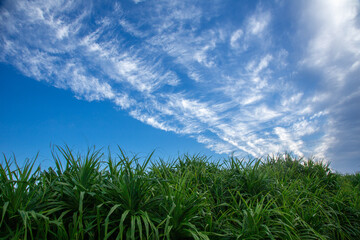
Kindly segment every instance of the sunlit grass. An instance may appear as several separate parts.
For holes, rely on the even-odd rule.
[[[152,154],[145,158],[127,155],[120,149],[116,157],[109,155],[106,159],[101,150],[91,149],[83,155],[75,154],[68,146],[54,148],[53,154],[54,167],[41,171],[34,161],[28,161],[22,166],[17,165],[16,158],[2,157],[0,168],[0,239],[248,239],[360,239],[360,174],[342,175],[331,172],[329,165],[311,160],[298,159],[288,154],[264,159],[240,159],[233,157],[213,162],[206,156],[196,155],[192,156],[184,155],[173,161],[164,161],[160,159],[152,159]]]

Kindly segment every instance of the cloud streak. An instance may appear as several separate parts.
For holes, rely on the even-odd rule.
[[[359,116],[353,116],[355,120],[340,117],[349,106],[358,112],[357,106],[351,104],[358,99],[359,47],[359,30],[356,20],[359,7],[357,2],[345,1],[338,6],[335,0],[326,8],[320,8],[327,3],[321,1],[301,6],[304,10],[299,22],[299,31],[307,42],[305,54],[300,56],[294,54],[290,46],[285,46],[275,37],[276,33],[273,23],[277,18],[273,13],[276,6],[257,5],[237,22],[230,22],[232,16],[225,15],[226,3],[216,2],[211,6],[201,3],[194,4],[190,1],[159,1],[156,5],[149,1],[131,1],[124,3],[116,3],[108,9],[94,3],[65,1],[5,1],[0,11],[0,60],[14,65],[24,74],[39,81],[45,81],[59,88],[70,89],[77,98],[93,101],[110,101],[136,119],[155,128],[191,137],[218,153],[250,154],[256,156],[288,150],[300,155],[310,155],[318,151],[322,157],[333,157],[329,148],[335,144],[331,139],[339,137],[343,139],[348,136],[348,126],[359,120]],[[319,87],[311,91],[307,86],[300,86],[299,81],[307,71],[319,71],[322,77],[317,82]],[[335,89],[335,96],[343,100],[336,106],[330,106],[329,101]],[[323,9],[319,15],[315,14],[319,8]],[[351,145],[359,143],[356,137]],[[335,35],[336,31],[341,31],[343,35]],[[312,25],[308,19],[314,20],[316,24]]]

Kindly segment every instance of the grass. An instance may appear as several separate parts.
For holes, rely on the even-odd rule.
[[[192,156],[184,155],[173,161],[153,160],[151,153],[146,159],[140,159],[136,156],[129,157],[120,148],[118,155],[105,158],[101,150],[89,149],[85,155],[75,154],[68,146],[58,147],[53,150],[54,168],[43,170],[36,166],[35,161],[28,161],[22,166],[17,165],[16,159],[4,156],[0,168],[0,239],[196,239],[200,240],[217,239],[360,239],[360,174],[344,175],[331,172],[329,165],[311,160],[298,159],[288,154],[262,159],[240,159],[233,157],[216,162],[210,161],[206,156],[196,155]]]

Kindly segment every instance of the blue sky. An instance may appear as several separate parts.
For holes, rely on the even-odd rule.
[[[155,149],[162,155],[169,156],[184,152],[194,153],[200,152],[219,157],[231,154],[257,157],[289,151],[298,155],[331,161],[333,169],[342,172],[360,171],[360,20],[359,16],[360,2],[352,0],[278,1],[195,1],[180,0],[164,1],[159,0],[97,1],[64,1],[60,0],[4,1],[0,4],[0,62],[1,90],[0,150],[7,154],[14,152],[18,157],[33,156],[39,150],[43,163],[47,162],[50,143],[59,144],[67,143],[79,149],[95,144],[103,147],[119,145],[129,151],[148,153]]]

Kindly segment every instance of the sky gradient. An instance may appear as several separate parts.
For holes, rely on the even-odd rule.
[[[34,151],[41,151],[45,142],[60,144],[65,141],[75,144],[125,145],[132,151],[147,151],[158,146],[167,153],[177,151],[202,152],[222,156],[230,154],[259,157],[288,151],[300,156],[311,156],[331,162],[334,170],[342,172],[360,171],[360,2],[352,0],[280,1],[189,1],[185,0],[159,1],[63,1],[59,0],[5,1],[0,4],[1,113],[6,116],[0,120],[0,150],[17,152],[21,148],[19,140]],[[31,124],[38,126],[37,134],[32,133],[37,130]],[[30,131],[20,131],[21,127]]]

